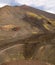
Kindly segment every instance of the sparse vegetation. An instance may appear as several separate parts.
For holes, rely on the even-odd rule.
[[[14,25],[10,25],[12,24],[8,25],[5,25],[0,27],[1,30],[8,31],[16,31],[20,29],[20,28]]]
[[[30,12],[26,12],[26,16],[31,17],[38,19],[40,19],[42,18],[38,15],[34,13]]]
[[[0,12],[0,19],[1,23],[0,21],[0,26],[2,30],[0,32],[0,61],[2,64],[4,60],[4,62],[9,60],[6,60],[10,58],[12,60],[10,61],[15,60],[25,59],[28,60],[26,59],[30,60],[34,60],[32,59],[36,60],[40,60],[44,62],[48,62],[47,63],[49,62],[51,65],[51,63],[55,65],[55,15],[44,12],[45,11],[38,10],[31,8],[27,7],[27,9],[25,5],[25,7],[7,7],[9,6],[2,8]],[[17,31],[18,30],[20,31]],[[8,51],[10,52],[7,52]]]

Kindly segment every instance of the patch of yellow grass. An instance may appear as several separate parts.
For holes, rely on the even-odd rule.
[[[51,30],[50,29],[48,24],[43,24],[43,25],[47,30]]]
[[[11,25],[6,25],[2,26],[2,29],[8,31],[15,27],[15,25],[13,25],[9,24]]]
[[[41,14],[42,19],[43,17],[44,19],[52,24],[52,26],[55,26],[55,21],[53,21],[46,17],[42,15]]]
[[[41,19],[41,16],[38,15],[34,13],[30,12],[26,12],[26,16],[27,14],[28,16],[36,18]]]

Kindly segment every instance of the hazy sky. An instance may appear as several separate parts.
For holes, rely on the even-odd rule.
[[[19,3],[22,4],[30,5],[31,6],[44,10],[55,14],[55,0],[0,0],[0,7],[3,7],[5,5],[19,5]]]

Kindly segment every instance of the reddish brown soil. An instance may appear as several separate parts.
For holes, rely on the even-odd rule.
[[[14,61],[1,64],[4,65],[50,65],[47,63],[37,61],[29,60],[30,61],[24,60],[21,61],[21,60],[17,61]]]

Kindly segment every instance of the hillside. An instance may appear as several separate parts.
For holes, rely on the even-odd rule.
[[[25,5],[21,6],[13,6],[15,7],[11,6],[7,6],[0,8],[0,52],[1,50],[0,55],[0,62],[1,64],[6,62],[8,59],[9,63],[12,59],[12,61],[17,59],[18,60],[22,59],[29,60],[36,60],[41,61],[47,63],[47,65],[52,64],[50,65],[54,64],[53,65],[55,64],[55,14],[47,13],[49,12],[42,11],[38,9],[33,8]]]

